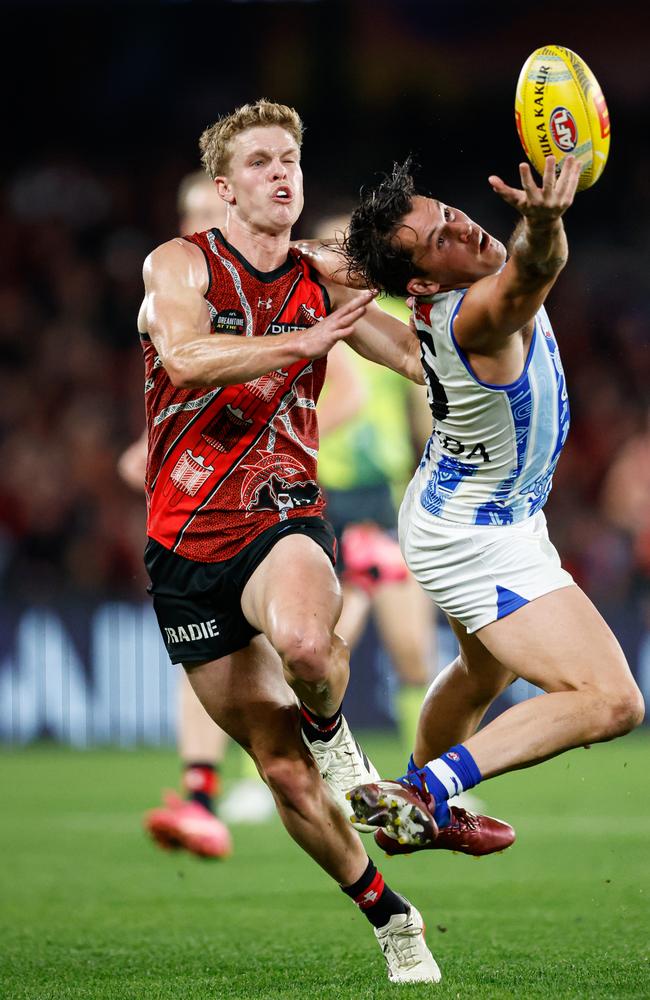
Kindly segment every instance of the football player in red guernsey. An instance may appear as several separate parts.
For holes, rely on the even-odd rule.
[[[145,297],[138,321],[144,351],[148,446],[146,485],[148,512],[146,559],[155,610],[171,660],[184,666],[196,695],[214,720],[251,754],[275,798],[279,814],[289,833],[359,906],[374,927],[392,982],[438,981],[441,974],[424,940],[423,923],[419,911],[385,884],[346,817],[345,790],[378,775],[353,738],[340,712],[349,672],[347,648],[334,631],[341,609],[340,588],[333,568],[334,546],[316,477],[317,431],[315,405],[324,379],[327,351],[343,337],[363,354],[420,382],[419,342],[403,324],[377,309],[371,291],[356,292],[319,279],[305,256],[290,246],[290,232],[303,206],[300,152],[303,125],[294,109],[262,100],[219,120],[200,137],[204,164],[228,210],[225,227],[169,241],[152,252],[144,266]]]
[[[251,758],[244,752],[240,764],[242,780],[236,782],[225,797],[221,797],[221,767],[230,739],[207,714],[194,693],[185,672],[181,671],[178,693],[178,747],[182,771],[183,797],[169,791],[165,792],[163,804],[147,812],[143,823],[154,842],[165,848],[183,848],[201,857],[226,858],[232,850],[230,834],[223,821],[255,823],[267,820],[275,813],[274,800],[268,788],[260,778]],[[225,225],[227,208],[211,178],[201,169],[186,175],[179,184],[177,199],[179,218],[177,233],[193,233]],[[147,450],[147,428],[119,459],[118,470],[122,478],[137,492],[142,493],[146,476]]]

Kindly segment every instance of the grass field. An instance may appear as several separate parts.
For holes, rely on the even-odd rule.
[[[480,789],[490,811],[514,822],[519,842],[506,854],[480,860],[441,854],[389,859],[371,850],[388,882],[417,903],[428,925],[428,941],[444,973],[441,986],[390,986],[370,927],[343,894],[292,843],[277,820],[262,827],[235,827],[236,854],[226,862],[202,862],[187,855],[161,853],[141,833],[141,812],[156,803],[160,787],[174,783],[178,768],[173,752],[77,752],[45,747],[1,754],[0,997],[16,1000],[120,1000],[333,999],[375,1000],[396,996],[455,998],[569,998],[650,997],[650,734],[639,734],[613,744],[567,754],[534,770],[501,777]],[[391,775],[402,759],[393,740],[368,736],[364,742],[382,772]]]

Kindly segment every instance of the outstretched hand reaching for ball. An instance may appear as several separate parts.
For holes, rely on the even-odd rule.
[[[557,178],[555,170],[556,159],[551,155],[546,158],[541,187],[535,182],[530,165],[524,162],[519,167],[522,189],[510,187],[500,178],[494,175],[489,176],[489,182],[495,192],[509,205],[534,224],[550,223],[561,217],[572,204],[577,188],[581,170],[581,162],[571,155],[565,157]]]

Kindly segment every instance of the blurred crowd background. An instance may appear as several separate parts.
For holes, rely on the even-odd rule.
[[[566,220],[572,256],[548,303],[567,373],[573,423],[547,510],[551,533],[568,567],[618,633],[636,669],[650,630],[650,176],[648,14],[627,4],[556,5],[490,5],[461,2],[302,2],[116,5],[4,4],[6,35],[1,73],[8,118],[1,172],[0,247],[0,581],[4,600],[0,633],[0,672],[15,669],[14,643],[24,609],[52,608],[74,621],[104,602],[144,602],[147,581],[142,564],[144,501],[116,476],[117,458],[143,428],[143,362],[136,332],[143,258],[153,247],[175,234],[177,183],[198,165],[197,137],[204,127],[239,103],[262,96],[296,105],[306,124],[304,155],[306,208],[295,235],[308,236],[320,217],[353,203],[358,188],[410,152],[416,157],[420,188],[460,206],[501,239],[506,239],[516,219],[488,188],[490,172],[516,184],[521,153],[514,126],[514,89],[520,67],[531,50],[550,41],[569,46],[585,57],[604,89],[613,123],[610,162],[596,188],[580,195]]]

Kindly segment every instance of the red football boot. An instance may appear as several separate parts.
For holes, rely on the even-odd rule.
[[[198,856],[206,858],[226,858],[232,851],[232,843],[230,833],[224,824],[200,803],[182,799],[172,791],[165,794],[165,805],[150,811],[144,816],[144,827],[160,847],[171,850],[183,848]]]
[[[355,786],[345,796],[350,801],[354,815],[350,818],[352,823],[361,822],[369,826],[380,827],[394,838],[397,844],[412,845],[415,850],[432,846],[438,834],[438,828],[433,816],[435,801],[429,792],[412,784],[386,780],[381,780],[376,782]]]
[[[515,831],[510,825],[498,819],[469,812],[460,807],[450,806],[451,821],[449,825],[438,829],[438,834],[435,840],[421,844],[410,842],[402,843],[384,829],[378,829],[374,835],[375,843],[389,855],[408,854],[427,849],[442,849],[478,857],[502,851],[511,846],[515,840]]]

